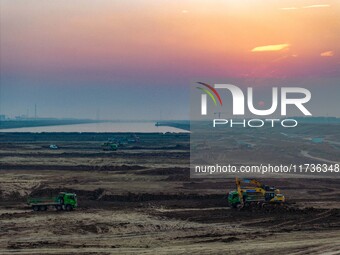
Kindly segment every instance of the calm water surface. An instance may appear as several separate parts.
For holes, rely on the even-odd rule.
[[[1,129],[0,132],[31,132],[35,133],[48,132],[132,132],[153,133],[157,132],[161,133],[170,132],[178,133],[183,132],[188,132],[188,131],[172,127],[163,126],[157,127],[154,122],[109,122],[105,123],[97,123],[81,124],[63,125],[49,126],[31,127],[17,128],[5,129]]]

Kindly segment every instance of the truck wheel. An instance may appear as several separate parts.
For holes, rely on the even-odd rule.
[[[239,210],[243,209],[245,205],[242,206],[241,204],[237,204],[236,206],[237,210]]]
[[[63,209],[61,205],[56,205],[55,207],[57,211],[61,211]]]
[[[33,211],[39,211],[40,207],[39,209],[39,206],[35,205],[33,206],[32,207]]]
[[[72,211],[72,209],[73,209],[71,205],[67,204],[65,207],[65,210],[68,211]]]
[[[41,210],[39,211],[46,211],[47,210],[47,206],[43,205],[42,206],[41,205],[39,209]]]

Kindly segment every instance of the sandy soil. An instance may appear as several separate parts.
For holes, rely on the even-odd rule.
[[[63,139],[60,134],[43,134],[39,135],[21,134],[17,136],[14,134],[0,137],[0,254],[200,254],[340,254],[340,179],[268,179],[262,181],[280,188],[287,198],[288,209],[243,211],[238,211],[228,207],[225,197],[228,190],[234,189],[233,179],[221,180],[202,180],[189,178],[189,135],[161,134],[140,135],[140,143],[127,145],[116,152],[102,151],[101,143],[115,134],[108,134],[99,136],[87,134],[72,134]],[[77,192],[80,207],[71,212],[57,212],[51,209],[45,212],[34,212],[24,204],[28,196],[56,195],[60,191]],[[49,143],[59,144],[60,150],[48,150]]]

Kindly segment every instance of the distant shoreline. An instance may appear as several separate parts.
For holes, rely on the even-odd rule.
[[[104,121],[89,120],[83,119],[40,119],[36,120],[4,120],[0,121],[0,130],[3,129],[21,128],[36,127],[48,126],[67,125],[82,124],[93,123],[97,123],[106,122]]]
[[[10,121],[2,122],[2,125],[0,129],[0,133],[14,133],[18,132],[23,133],[169,133],[177,133],[188,132],[190,128],[188,120],[185,124],[183,121],[169,121],[160,123],[155,121],[104,121],[82,120],[37,120],[35,121]]]
[[[159,121],[154,125],[159,126],[165,126],[172,127],[185,130],[188,131],[190,131],[190,121]]]

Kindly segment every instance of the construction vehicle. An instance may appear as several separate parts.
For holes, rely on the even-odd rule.
[[[240,208],[252,206],[257,206],[264,207],[267,205],[282,205],[285,201],[285,197],[281,194],[280,190],[270,186],[264,185],[258,181],[253,179],[240,179],[236,177],[235,180],[236,186],[236,190],[230,191],[228,195],[228,204],[232,207],[241,209]],[[251,184],[253,186],[242,186],[243,183],[247,184]]]
[[[133,134],[130,136],[131,137],[127,139],[128,143],[137,143],[141,140],[140,139],[136,134]]]
[[[53,150],[59,149],[59,147],[57,145],[53,144],[52,144],[48,147]]]
[[[31,207],[32,207],[33,211],[45,211],[50,207],[54,207],[57,211],[61,211],[63,210],[67,211],[71,211],[78,206],[77,201],[77,197],[75,193],[60,192],[57,196],[53,197],[32,197],[28,198],[27,204]]]
[[[102,146],[103,150],[106,151],[116,151],[118,149],[118,145],[117,143],[108,141],[108,142],[103,143]]]

